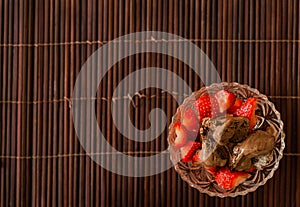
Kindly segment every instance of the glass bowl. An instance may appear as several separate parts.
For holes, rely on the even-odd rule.
[[[174,165],[176,171],[180,174],[181,178],[191,186],[199,190],[200,192],[205,193],[211,196],[226,197],[234,197],[240,195],[246,195],[247,193],[255,191],[258,187],[264,185],[273,175],[276,169],[278,168],[280,159],[282,158],[285,145],[284,141],[285,135],[283,131],[283,123],[280,117],[280,113],[275,108],[274,104],[268,100],[268,98],[257,90],[246,85],[242,85],[234,82],[227,83],[227,82],[213,84],[207,87],[203,87],[184,100],[183,104],[178,107],[177,111],[173,117],[172,122],[169,128],[168,142],[169,144],[170,159]],[[230,190],[226,190],[218,186],[213,177],[201,164],[195,165],[190,162],[188,163],[181,162],[181,158],[180,149],[174,149],[174,141],[176,137],[173,127],[174,123],[180,121],[181,116],[181,112],[187,108],[192,107],[193,102],[202,95],[219,91],[222,89],[228,90],[233,93],[239,98],[244,99],[251,97],[257,98],[257,108],[255,112],[258,118],[258,120],[254,129],[266,130],[266,128],[272,125],[275,133],[275,147],[271,153],[261,158],[264,159],[263,167],[256,169],[246,181]]]

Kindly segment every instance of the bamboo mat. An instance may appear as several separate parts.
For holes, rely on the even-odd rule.
[[[0,1],[0,87],[0,118],[0,206],[199,206],[242,207],[251,206],[300,207],[300,201],[300,101],[300,46],[300,2],[296,0],[243,0],[161,1],[157,0],[141,1],[91,0],[87,1],[71,0],[62,1],[54,0],[16,1]],[[173,168],[156,175],[138,178],[122,176],[108,171],[95,163],[81,146],[75,132],[71,115],[73,86],[81,67],[92,53],[115,38],[126,34],[147,30],[164,31],[184,37],[202,49],[213,62],[223,81],[234,81],[250,85],[268,96],[282,115],[286,137],[286,148],[278,169],[272,179],[252,193],[234,198],[217,198],[202,194],[183,181]],[[150,142],[135,142],[121,135],[114,125],[110,112],[113,91],[121,80],[129,74],[144,67],[161,67],[181,76],[193,90],[198,90],[203,84],[202,80],[186,65],[180,61],[165,55],[146,53],[125,58],[111,68],[100,83],[96,99],[87,99],[83,96],[81,101],[95,101],[98,124],[109,143],[119,151],[134,156],[147,156],[159,153],[167,148],[167,127],[157,139]],[[154,88],[149,88],[127,97],[119,97],[131,99],[130,113],[132,122],[139,129],[150,128],[149,117],[150,110],[157,107],[166,111],[168,125],[178,105],[170,93]],[[97,146],[94,155],[101,154],[101,146]],[[134,80],[135,84],[145,79]],[[177,41],[169,39],[165,41]]]

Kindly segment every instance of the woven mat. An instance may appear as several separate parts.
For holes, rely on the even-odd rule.
[[[158,1],[126,1],[110,0],[69,1],[47,0],[33,1],[0,1],[0,89],[0,206],[177,206],[238,207],[255,206],[300,207],[300,201],[300,106],[300,24],[300,3],[296,0],[246,0]],[[151,156],[167,149],[167,127],[162,134],[151,142],[135,142],[124,136],[116,129],[110,113],[111,102],[117,99],[130,101],[130,115],[133,125],[142,130],[150,128],[149,115],[150,110],[158,107],[165,111],[168,125],[178,106],[173,96],[186,97],[186,94],[168,92],[150,87],[125,96],[113,97],[114,90],[125,77],[133,72],[146,67],[157,67],[164,68],[179,76],[194,90],[198,90],[209,77],[209,73],[202,73],[203,80],[187,65],[181,61],[166,55],[147,53],[130,56],[113,65],[100,83],[96,99],[83,96],[76,100],[72,96],[75,82],[83,64],[98,48],[123,35],[147,30],[162,31],[178,35],[202,49],[216,67],[222,81],[247,84],[268,96],[281,114],[286,135],[286,148],[278,169],[272,179],[252,193],[234,198],[215,198],[201,193],[183,181],[173,168],[151,176],[138,178],[119,175],[110,171],[94,162],[90,157],[104,154],[100,147],[92,152],[87,152],[81,145],[75,132],[71,113],[74,101],[91,102],[96,103],[96,114],[99,126],[108,143],[120,152],[133,156]],[[136,40],[137,45],[144,41],[163,42],[175,42],[179,39],[150,39]],[[132,81],[137,84],[147,80],[146,76]],[[196,59],[191,53],[179,51]],[[106,165],[114,165],[113,161]],[[112,58],[112,53],[107,58]]]

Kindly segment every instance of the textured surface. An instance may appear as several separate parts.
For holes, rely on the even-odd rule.
[[[77,0],[63,1],[54,0],[16,1],[0,1],[0,88],[0,206],[188,206],[300,206],[300,130],[299,126],[300,106],[300,12],[300,4],[298,0],[244,0],[160,1],[105,1],[101,0],[81,1]],[[173,169],[151,177],[139,178],[123,177],[107,171],[92,161],[86,154],[77,139],[72,121],[71,108],[71,100],[74,83],[83,63],[95,50],[108,41],[122,35],[144,30],[156,30],[174,33],[190,40],[202,49],[214,63],[223,81],[234,81],[247,84],[268,96],[281,114],[286,134],[286,143],[285,154],[273,178],[254,192],[242,197],[221,199],[207,196],[188,186]],[[165,150],[167,146],[167,129],[154,141],[147,143],[134,142],[122,136],[116,129],[109,113],[112,94],[119,82],[128,74],[143,67],[156,66],[165,68],[181,76],[193,90],[197,90],[204,84],[188,66],[173,58],[156,54],[142,54],[126,58],[111,68],[99,86],[96,111],[99,124],[108,142],[120,151],[145,156]],[[140,95],[132,95],[131,115],[133,124],[140,129],[149,128],[148,116],[150,109],[158,107],[166,111],[169,123],[178,106],[170,94],[152,88],[140,91]],[[209,74],[202,74],[209,80]]]

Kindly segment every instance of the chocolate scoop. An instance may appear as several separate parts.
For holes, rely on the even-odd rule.
[[[201,159],[203,164],[207,167],[212,167],[217,166],[221,167],[225,165],[229,156],[229,155],[225,147],[223,146],[218,145],[212,137],[207,138],[202,144],[202,149],[200,153],[200,159]]]
[[[200,132],[204,133],[202,134],[204,138],[207,136],[212,136],[219,145],[225,145],[230,142],[237,143],[243,141],[246,137],[248,133],[249,129],[249,121],[247,118],[241,117],[224,116],[215,118],[209,119],[207,119],[203,120],[201,130],[200,128]]]
[[[228,146],[234,146],[236,141],[237,142],[241,141],[245,139],[248,133],[249,129],[249,120],[243,117],[221,116],[223,117],[211,118],[207,118],[203,119],[200,130],[200,134],[202,142],[202,149],[200,153],[200,158],[203,164],[207,167],[212,167],[217,166],[221,167],[226,165],[227,161],[231,157],[229,152],[231,148]]]
[[[246,157],[245,157],[237,164],[239,165],[234,166],[234,170],[239,171],[245,171],[249,170],[252,166],[252,162],[250,158]],[[232,169],[232,166],[231,167]]]
[[[259,130],[258,130],[248,136],[243,142],[237,144],[233,149],[233,154],[230,160],[229,166],[233,169],[235,169],[240,171],[249,169],[249,164],[247,164],[251,158],[267,154],[271,152],[275,145],[275,141],[273,136],[266,132]]]

